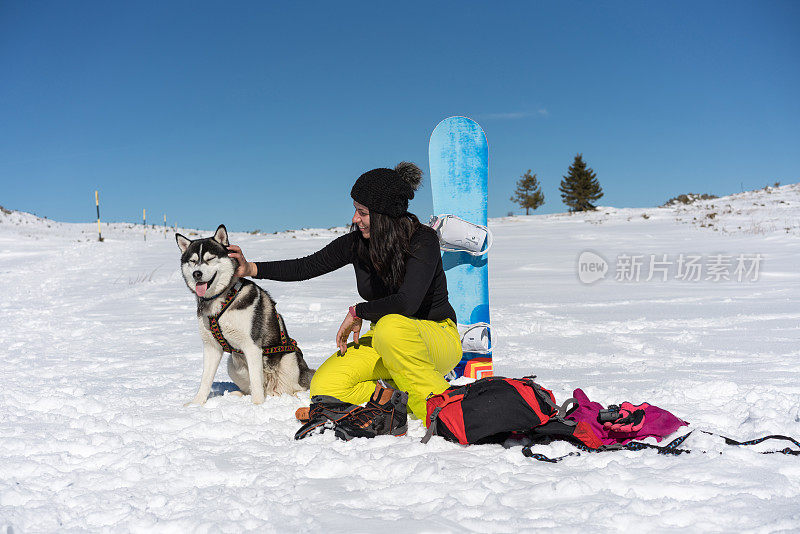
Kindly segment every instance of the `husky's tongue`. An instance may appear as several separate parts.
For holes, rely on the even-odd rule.
[[[204,283],[200,283],[196,284],[196,288],[195,288],[197,296],[202,297],[204,296],[207,290],[207,282],[202,282]]]

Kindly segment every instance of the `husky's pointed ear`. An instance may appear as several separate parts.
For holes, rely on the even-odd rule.
[[[214,240],[226,247],[229,245],[228,236],[226,228],[224,225],[220,225],[216,231],[213,237]]]
[[[178,245],[182,253],[186,251],[191,242],[192,241],[178,233],[176,233],[175,237]]]

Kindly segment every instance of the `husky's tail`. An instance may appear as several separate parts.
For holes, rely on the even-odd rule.
[[[309,368],[303,357],[302,351],[301,351],[299,346],[295,352],[297,359],[300,372],[299,378],[299,382],[300,386],[307,390],[310,386],[311,380],[316,370]]]

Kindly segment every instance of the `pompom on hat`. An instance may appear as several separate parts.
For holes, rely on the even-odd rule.
[[[366,172],[358,178],[351,190],[351,197],[357,202],[367,207],[369,210],[396,218],[401,216],[407,212],[409,200],[414,199],[414,194],[421,184],[422,172],[415,164],[408,162],[400,162],[394,169],[386,168],[377,168]]]

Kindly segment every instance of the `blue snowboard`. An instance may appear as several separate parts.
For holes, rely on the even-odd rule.
[[[484,132],[478,124],[466,117],[449,117],[438,124],[431,135],[429,147],[429,159],[434,215],[452,214],[472,223],[487,226],[488,186],[488,149]],[[449,299],[455,310],[459,325],[468,325],[481,322],[489,323],[488,276],[488,255],[474,256],[464,252],[444,251],[441,256],[447,279]],[[465,352],[461,361],[455,370],[455,375],[476,378],[492,375],[491,354]]]

